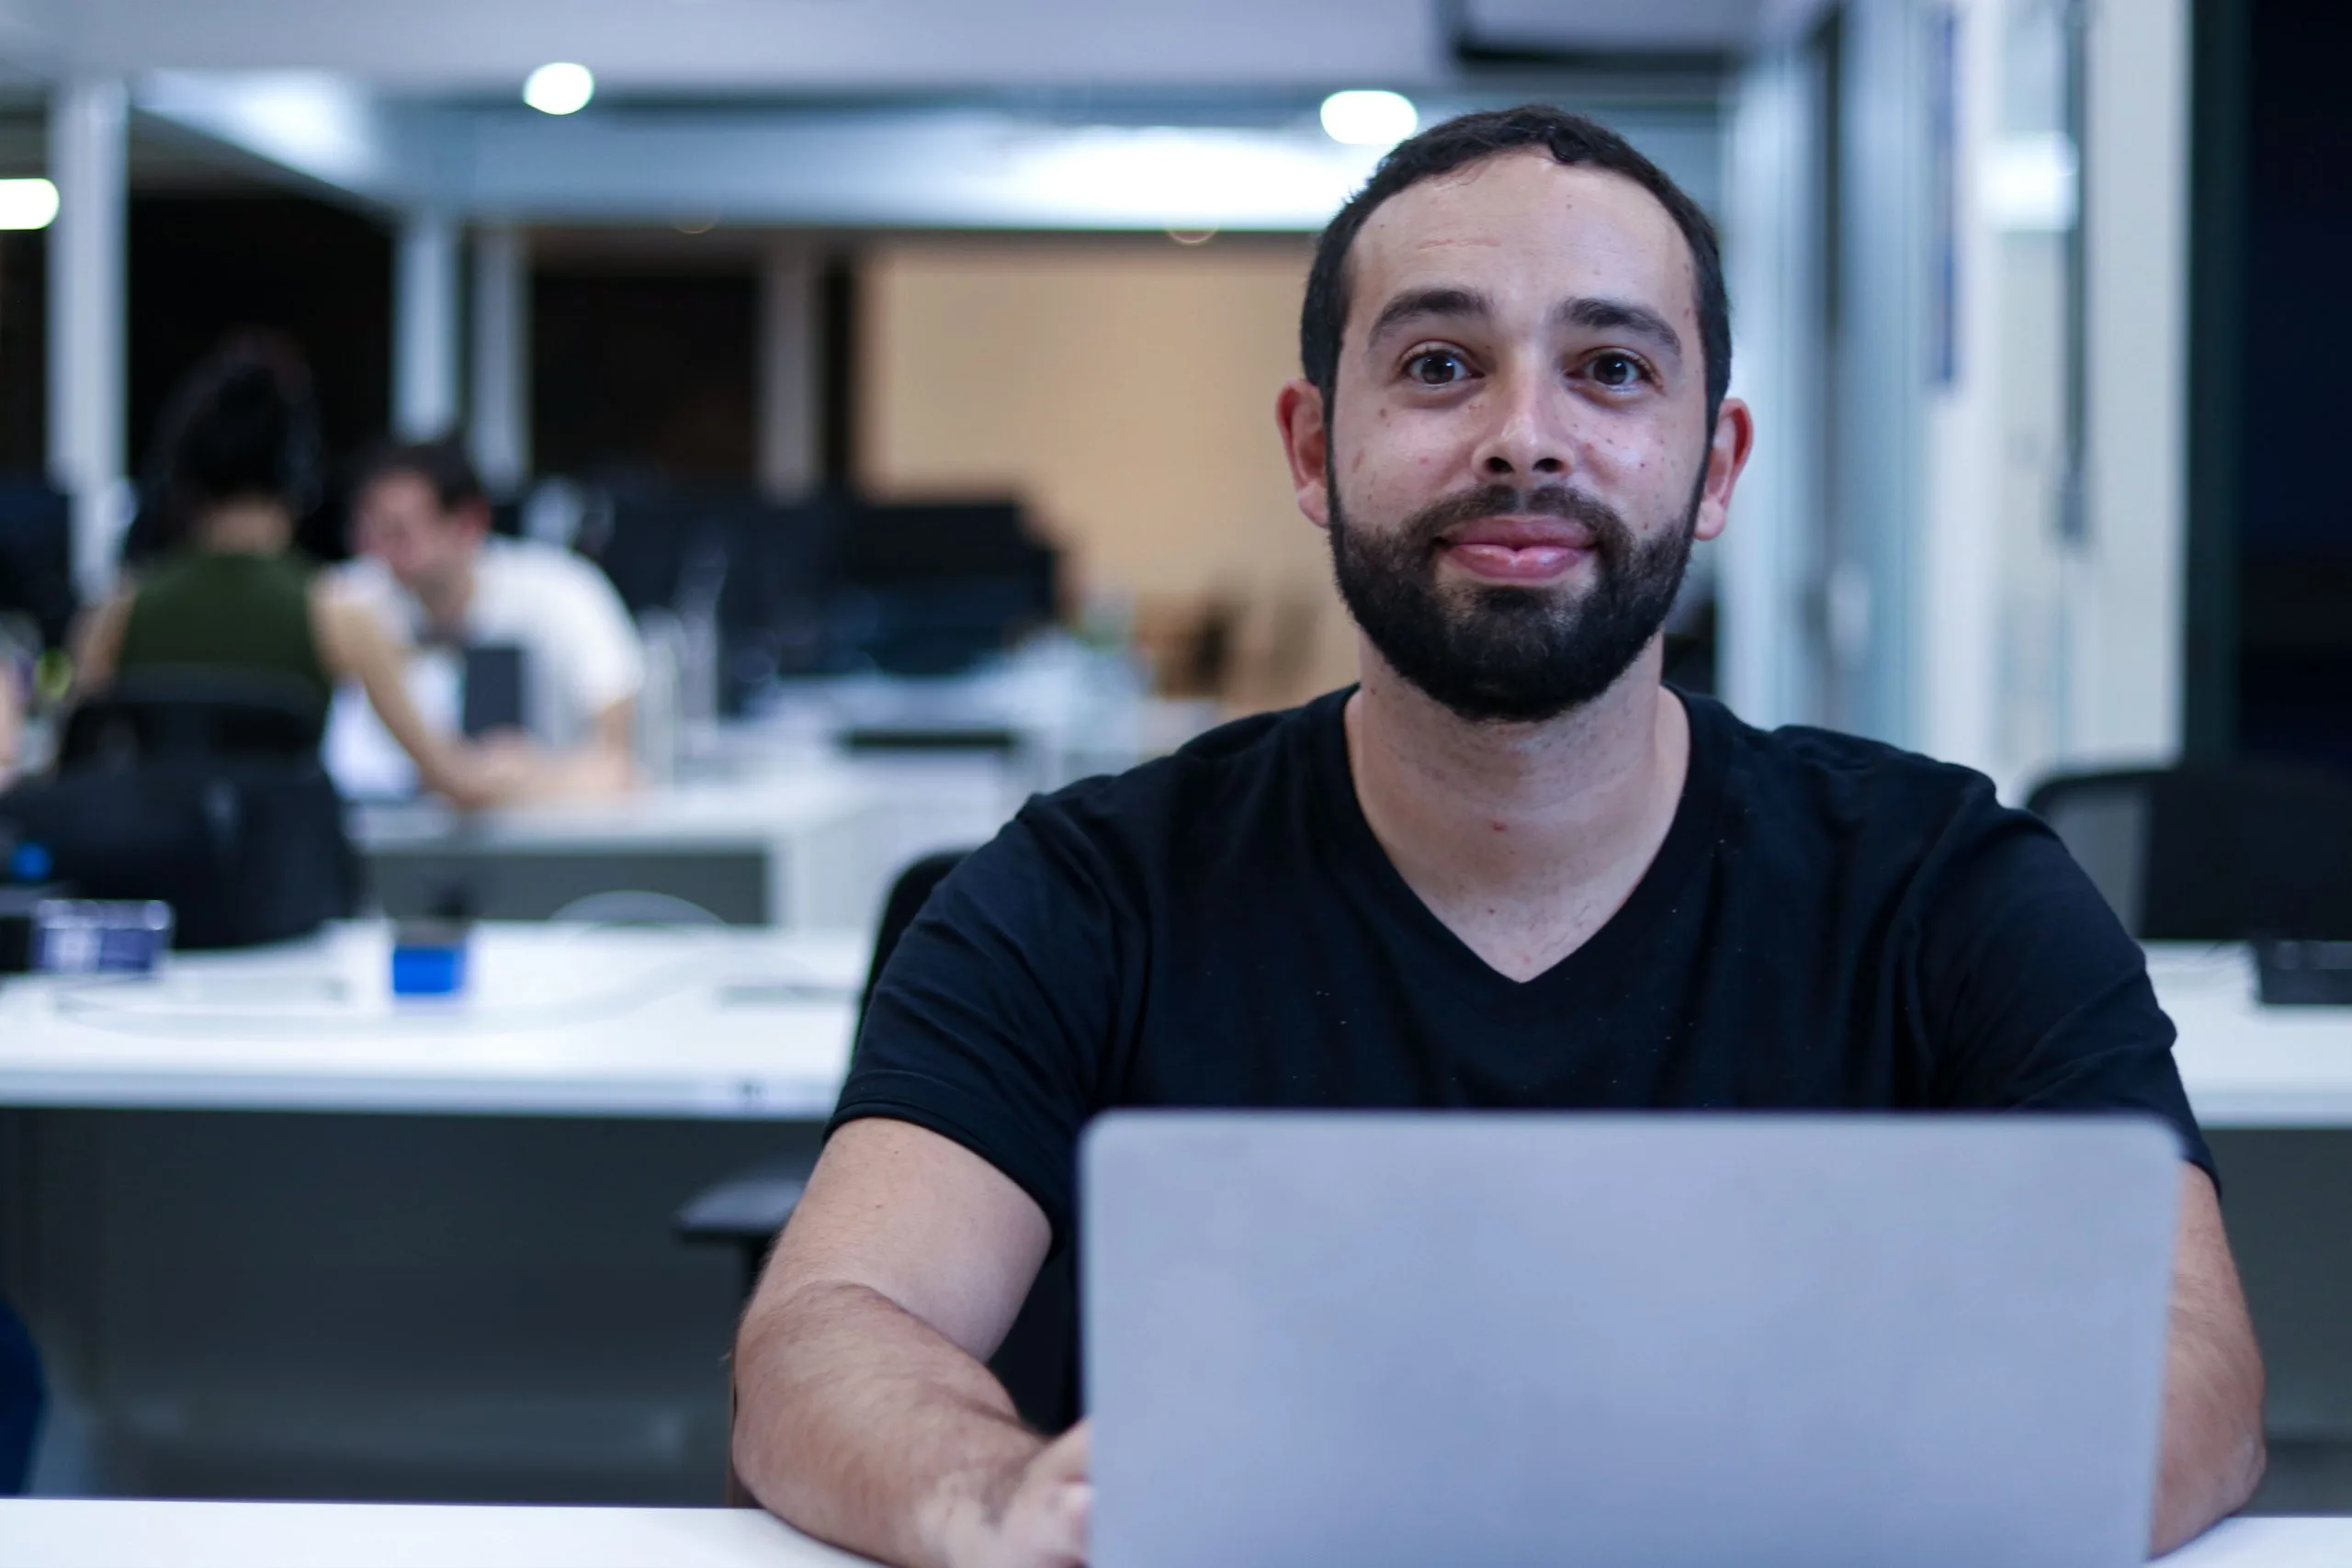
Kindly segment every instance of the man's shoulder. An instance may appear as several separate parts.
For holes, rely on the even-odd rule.
[[[557,592],[609,592],[609,582],[596,564],[569,549],[539,541],[500,537],[485,543],[477,569],[481,572],[495,575],[508,584],[526,592],[553,591]]]
[[[2000,804],[1995,784],[1982,773],[1877,739],[1820,727],[1795,725],[1767,730],[1741,722],[1720,705],[1704,698],[1693,700],[1693,714],[1713,729],[1725,755],[1726,797],[1735,820],[1747,822],[1757,835],[1775,835],[1789,843],[1836,846],[1865,842],[1926,855],[1936,845],[2001,829],[2026,818]]]
[[[378,616],[388,626],[406,636],[420,613],[413,600],[379,559],[362,556],[325,568],[321,576],[329,592],[337,597],[360,605]]]

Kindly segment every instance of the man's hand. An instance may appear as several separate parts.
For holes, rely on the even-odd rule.
[[[944,1526],[944,1558],[956,1568],[1085,1568],[1091,1497],[1089,1426],[1082,1421],[1021,1467],[952,1511]]]

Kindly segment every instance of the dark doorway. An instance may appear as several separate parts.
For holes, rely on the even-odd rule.
[[[2352,47],[2352,14],[2335,0],[2198,0],[2192,269],[2191,453],[2188,734],[2199,751],[2324,762],[2352,771],[2352,513],[2328,461],[2352,412],[2352,304],[2344,288],[2345,256],[2352,254],[2352,104],[2344,88],[2342,62]]]
[[[539,472],[698,484],[751,485],[756,473],[759,294],[757,279],[750,274],[653,274],[542,270],[534,275],[531,313],[532,451]]]
[[[47,467],[46,381],[46,237],[40,231],[0,232],[0,474],[31,477],[44,474]]]
[[[130,209],[128,433],[134,464],[146,454],[161,407],[182,375],[236,329],[261,328],[284,333],[305,351],[317,386],[324,438],[332,453],[345,454],[381,434],[390,421],[393,250],[388,230],[351,210],[300,197],[135,195]]]

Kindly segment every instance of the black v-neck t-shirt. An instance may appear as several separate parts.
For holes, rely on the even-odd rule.
[[[889,961],[870,1008],[833,1124],[877,1115],[919,1124],[971,1149],[1029,1192],[1065,1247],[1074,1234],[1076,1139],[1090,1117],[1110,1107],[1829,1110],[2015,1110],[2149,1112],[2173,1124],[2188,1158],[2211,1168],[2171,1058],[2172,1026],[2155,1003],[2140,950],[2055,838],[2033,817],[2003,807],[1982,774],[1816,728],[1759,732],[1711,699],[1685,694],[1692,740],[1686,783],[1668,836],[1628,901],[1581,948],[1523,984],[1494,971],[1433,915],[1396,872],[1360,812],[1345,746],[1343,690],[1299,708],[1220,727],[1166,759],[1038,798],[942,884]]]

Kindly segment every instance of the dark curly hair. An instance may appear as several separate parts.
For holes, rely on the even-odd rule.
[[[1328,414],[1332,400],[1350,300],[1348,262],[1353,241],[1372,214],[1387,200],[1415,185],[1503,152],[1526,148],[1543,149],[1563,165],[1595,167],[1628,178],[1648,191],[1667,209],[1689,243],[1693,258],[1710,426],[1728,389],[1731,367],[1730,312],[1717,234],[1711,220],[1674,181],[1617,133],[1581,115],[1539,104],[1505,110],[1471,113],[1446,120],[1400,143],[1385,156],[1368,183],[1335,216],[1318,239],[1302,306],[1300,344],[1303,375],[1319,389]]]
[[[184,546],[196,518],[208,508],[237,500],[277,500],[298,519],[317,504],[321,494],[322,460],[318,412],[307,367],[293,344],[273,334],[252,333],[233,337],[186,375],[164,405],[142,478],[140,512],[123,553],[135,561]]]

